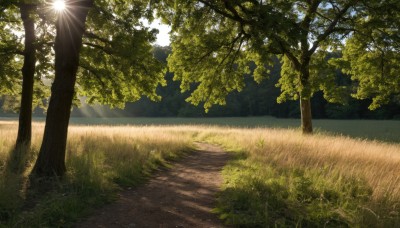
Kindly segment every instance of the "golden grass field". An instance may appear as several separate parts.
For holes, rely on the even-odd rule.
[[[194,140],[203,140],[238,148],[245,150],[260,159],[273,161],[283,166],[318,167],[347,176],[364,177],[374,189],[374,197],[389,197],[389,199],[400,199],[400,144],[392,144],[375,141],[360,140],[347,137],[318,135],[310,136],[303,136],[296,130],[257,128],[253,129],[243,128],[191,126],[69,126],[69,132],[67,150],[68,155],[76,153],[80,154],[92,150],[100,149],[109,153],[137,153],[137,157],[145,156],[141,153],[152,153],[161,148],[167,148],[171,151],[189,147]],[[17,129],[17,122],[0,121],[0,161],[3,166],[15,141]],[[40,146],[43,129],[43,123],[33,123],[33,131],[32,146],[36,152]]]
[[[67,147],[67,166],[70,173],[76,172],[77,162],[74,158],[88,154],[94,154],[97,164],[93,172],[100,171],[115,178],[129,168],[122,166],[120,171],[114,171],[110,169],[106,172],[102,169],[107,166],[118,167],[118,165],[109,165],[121,161],[125,161],[124,166],[129,166],[134,163],[145,163],[150,159],[158,159],[162,160],[167,157],[174,157],[176,151],[183,151],[192,147],[194,141],[205,141],[221,145],[228,150],[245,152],[249,156],[256,160],[283,168],[300,168],[306,170],[318,170],[318,178],[329,179],[333,184],[337,180],[343,178],[355,178],[366,182],[372,189],[371,204],[385,202],[389,202],[391,213],[399,213],[400,193],[400,144],[393,144],[376,141],[370,141],[341,136],[332,136],[321,134],[306,136],[301,135],[300,130],[263,128],[241,128],[186,125],[188,126],[70,126]],[[0,166],[4,167],[16,137],[17,125],[16,121],[0,121]],[[33,123],[33,151],[38,151],[43,130],[43,123]],[[371,208],[372,213],[380,207]]]

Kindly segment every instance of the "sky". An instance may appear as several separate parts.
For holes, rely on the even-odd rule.
[[[169,36],[170,28],[168,25],[162,24],[160,20],[156,19],[150,25],[151,28],[155,28],[159,30],[159,34],[157,35],[157,39],[156,44],[162,46],[167,46],[170,44],[170,40]]]

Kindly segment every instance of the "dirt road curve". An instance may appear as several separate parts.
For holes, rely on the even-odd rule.
[[[122,192],[118,201],[114,203],[98,210],[95,215],[85,220],[76,227],[80,227],[153,227],[157,228],[172,227],[188,228],[195,227],[209,228],[212,227],[224,227],[216,215],[209,212],[215,205],[215,195],[219,189],[222,179],[220,172],[222,168],[230,156],[220,148],[209,144],[201,143],[197,143],[198,149],[175,165],[171,170],[159,172],[155,177],[146,184],[132,190]]]

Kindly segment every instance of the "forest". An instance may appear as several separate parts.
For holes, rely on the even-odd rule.
[[[179,82],[173,81],[173,73],[168,72],[164,75],[168,85],[157,87],[157,93],[162,97],[160,101],[152,101],[146,98],[143,98],[135,102],[127,102],[123,109],[119,108],[111,108],[106,105],[98,105],[102,111],[101,115],[92,110],[96,108],[87,105],[83,102],[75,105],[71,114],[72,117],[234,117],[257,116],[273,116],[279,118],[300,118],[300,111],[298,108],[298,101],[287,101],[283,103],[277,103],[276,99],[280,93],[280,89],[276,86],[280,76],[280,67],[279,60],[276,59],[277,62],[271,72],[270,78],[259,83],[254,82],[252,74],[246,75],[244,79],[246,84],[242,92],[234,92],[228,95],[226,105],[222,106],[212,106],[209,111],[205,112],[202,105],[195,106],[185,101],[191,92],[180,93]],[[312,116],[316,119],[399,119],[400,107],[399,103],[395,99],[376,110],[367,109],[372,99],[359,100],[352,97],[348,92],[345,104],[339,103],[329,103],[323,97],[322,92],[317,92],[311,100],[312,106]],[[0,102],[1,107],[0,116],[16,116],[16,107],[18,107],[18,102],[10,98],[4,97]],[[170,47],[165,47],[155,46],[153,50],[155,58],[161,62],[167,65],[167,58],[171,51]],[[341,74],[338,71],[337,76],[338,85],[347,86],[349,90],[355,87],[354,82],[350,81],[350,76]],[[45,110],[38,108],[33,111],[33,115],[37,117],[45,117]],[[80,110],[81,105],[85,105],[85,110]]]

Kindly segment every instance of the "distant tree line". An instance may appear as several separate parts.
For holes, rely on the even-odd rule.
[[[180,93],[180,82],[173,80],[173,73],[168,72],[164,75],[168,85],[158,87],[157,92],[162,98],[160,101],[156,102],[147,98],[143,98],[136,102],[126,104],[124,109],[112,109],[107,106],[101,105],[89,106],[82,103],[83,107],[75,107],[72,113],[74,117],[171,117],[226,117],[273,116],[279,118],[300,118],[300,112],[298,108],[298,101],[287,101],[283,103],[277,103],[277,98],[281,93],[280,89],[276,85],[280,77],[280,65],[277,59],[277,62],[271,70],[271,76],[269,80],[264,80],[259,84],[254,81],[252,74],[246,76],[245,81],[246,85],[242,92],[233,92],[227,96],[227,102],[225,106],[212,106],[207,113],[201,105],[195,106],[185,101],[191,92]],[[312,106],[312,117],[318,119],[400,119],[400,105],[394,101],[375,110],[369,110],[368,107],[371,103],[371,99],[360,100],[347,96],[345,105],[326,102],[324,98],[322,92],[317,92],[311,100]],[[166,63],[168,55],[171,53],[170,47],[166,47],[154,46],[154,56],[160,61]],[[338,84],[344,86],[351,87],[353,83],[348,75],[343,75],[338,71],[337,76]],[[6,104],[14,101],[8,101],[3,98],[0,103],[5,109],[10,111],[12,108],[7,108],[8,104]],[[34,114],[36,116],[44,116],[43,109],[37,108]],[[9,112],[1,111],[2,116],[13,115]]]
[[[293,101],[289,100],[283,103],[277,103],[277,98],[281,93],[280,89],[276,85],[280,77],[280,64],[276,58],[276,63],[271,70],[271,75],[269,80],[264,80],[259,84],[254,81],[252,74],[246,76],[245,81],[246,85],[241,92],[234,91],[227,96],[227,101],[225,106],[212,106],[206,114],[202,105],[195,106],[185,101],[191,92],[180,93],[180,82],[172,81],[173,73],[166,73],[167,86],[158,88],[158,94],[162,96],[161,102],[153,102],[148,99],[144,98],[134,103],[127,103],[125,109],[119,111],[118,115],[129,116],[154,117],[217,117],[262,116],[268,115],[280,118],[300,118],[299,101]],[[371,99],[359,100],[351,97],[347,94],[345,105],[332,103],[327,102],[324,98],[322,92],[317,92],[311,100],[312,106],[312,114],[313,118],[343,119],[400,119],[400,105],[394,102],[384,105],[380,108],[375,110],[369,110],[368,107],[371,103]],[[170,47],[155,47],[155,57],[161,61],[165,62],[170,51]],[[352,82],[349,77],[338,72],[337,77],[338,84],[350,87]],[[73,114],[79,115],[79,111]]]

